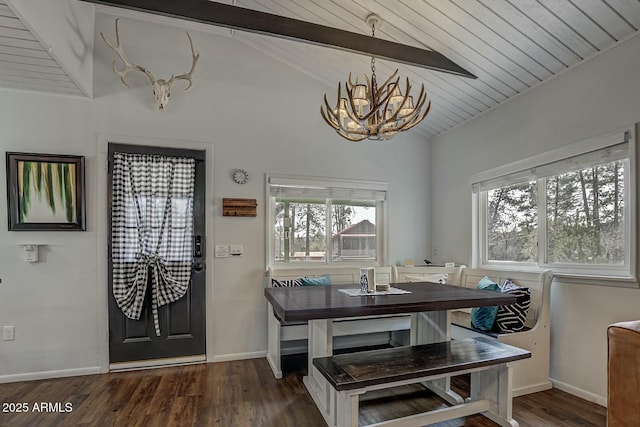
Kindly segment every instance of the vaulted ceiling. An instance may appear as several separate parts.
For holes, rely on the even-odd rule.
[[[230,0],[225,3],[368,35],[372,33],[364,18],[372,12],[380,15],[385,23],[376,30],[376,37],[425,49],[436,50],[478,77],[472,79],[381,60],[376,61],[376,73],[382,81],[398,67],[402,76],[408,77],[417,89],[423,82],[432,102],[431,113],[419,127],[425,136],[432,137],[463,123],[532,88],[576,65],[638,34],[640,27],[640,0],[298,0]],[[74,92],[63,71],[47,53],[46,41],[38,41],[4,3],[0,0],[0,85],[58,92]],[[370,72],[370,57],[283,39],[234,30],[234,37],[328,85],[327,95],[331,101],[339,81],[344,82],[350,72],[359,75]]]
[[[24,19],[20,19],[11,7],[4,0],[0,0],[0,87],[40,91],[74,95],[84,95],[63,67],[51,54],[46,40],[40,40],[37,34],[37,30],[32,28]]]

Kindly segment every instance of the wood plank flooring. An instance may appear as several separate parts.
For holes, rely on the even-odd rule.
[[[283,365],[286,374],[281,380],[275,380],[265,359],[258,359],[204,364],[48,380],[0,384],[0,427],[42,426],[202,426],[239,427],[324,427],[324,422],[302,383],[302,376],[306,374],[306,355],[286,356]],[[606,426],[606,409],[557,390],[551,390],[514,399],[514,418],[519,421],[521,427],[586,426]],[[366,394],[361,403],[360,424],[374,422],[445,406],[440,399],[417,384],[395,389]],[[496,426],[491,421],[477,415],[438,424],[439,427],[470,426]],[[468,391],[468,378],[460,377],[453,380],[454,389],[463,395]],[[13,404],[26,404],[27,412],[17,412]]]

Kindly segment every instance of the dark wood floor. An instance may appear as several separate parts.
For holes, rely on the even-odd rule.
[[[258,359],[205,364],[49,380],[0,384],[0,427],[35,426],[195,426],[246,427],[305,427],[326,426],[302,383],[302,376],[306,374],[306,355],[286,356],[284,363],[285,374],[282,380],[275,380],[265,359]],[[606,409],[557,390],[551,390],[514,399],[514,417],[522,427],[583,426],[606,426]],[[373,422],[445,406],[441,400],[419,386],[408,386],[390,391],[370,393],[362,398],[360,424]],[[479,415],[437,424],[439,426],[496,426],[492,422]],[[466,394],[468,379],[456,378],[453,387],[461,394]],[[16,404],[26,404],[27,412],[17,412]]]

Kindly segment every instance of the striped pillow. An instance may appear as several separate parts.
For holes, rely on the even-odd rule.
[[[274,279],[272,277],[272,287],[299,287],[303,285],[301,280],[299,279],[282,280]]]
[[[518,332],[524,329],[525,322],[531,301],[530,289],[518,286],[508,278],[501,287],[501,292],[513,294],[516,298],[516,303],[511,305],[499,306],[496,318],[496,325],[501,333],[505,333]]]

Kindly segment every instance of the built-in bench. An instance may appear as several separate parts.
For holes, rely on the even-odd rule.
[[[451,315],[451,334],[453,339],[484,336],[488,336],[505,343],[529,350],[532,354],[531,359],[519,364],[514,371],[514,395],[518,396],[552,388],[549,378],[550,360],[550,292],[553,274],[550,270],[537,272],[491,269],[474,269],[463,266],[455,267],[421,266],[394,266],[393,282],[433,281],[446,276],[446,284],[476,288],[479,281],[486,276],[493,281],[501,285],[508,279],[522,287],[529,287],[531,294],[531,304],[526,317],[524,330],[516,332],[504,333],[477,330],[471,323],[471,308],[452,310]]]
[[[335,404],[334,422],[337,427],[358,427],[359,396],[370,391],[429,381],[456,375],[471,373],[471,392],[466,403],[374,424],[378,426],[423,425],[444,421],[477,413],[481,413],[502,426],[518,426],[512,417],[511,370],[510,362],[532,357],[529,351],[506,345],[488,337],[481,337],[407,347],[403,347],[344,354],[314,359],[312,364],[327,379]]]
[[[443,283],[444,284],[459,284],[460,276],[464,266],[447,267],[441,266],[433,266],[428,265],[424,266],[393,266],[393,283],[419,282],[422,281]]]
[[[516,365],[514,372],[514,379],[513,388],[514,396],[519,396],[552,388],[549,378],[550,362],[550,290],[553,277],[553,273],[549,270],[538,272],[508,271],[504,270],[463,268],[459,276],[459,285],[464,287],[475,288],[480,280],[485,276],[501,286],[508,279],[520,287],[526,287],[530,289],[531,297],[531,303],[526,317],[524,330],[510,333],[489,332],[477,330],[471,323],[471,309],[451,311],[452,324],[451,333],[452,339],[457,339],[488,336],[500,342],[531,351],[532,358]]]
[[[360,318],[337,319],[333,321],[333,335],[335,339],[334,348],[343,348],[358,347],[370,345],[389,344],[392,338],[390,332],[410,329],[410,315],[381,316]],[[269,304],[267,316],[268,328],[268,340],[267,359],[276,378],[282,378],[281,358],[282,354],[302,353],[307,351],[308,322],[284,322],[277,316]],[[325,267],[323,268],[269,269],[267,273],[267,286],[272,286],[273,279],[280,281],[296,280],[303,277],[310,278],[318,278],[328,275],[332,285],[358,285],[360,281],[360,269],[355,267]],[[393,270],[391,266],[375,267],[376,275],[376,283],[390,284],[393,280]]]

